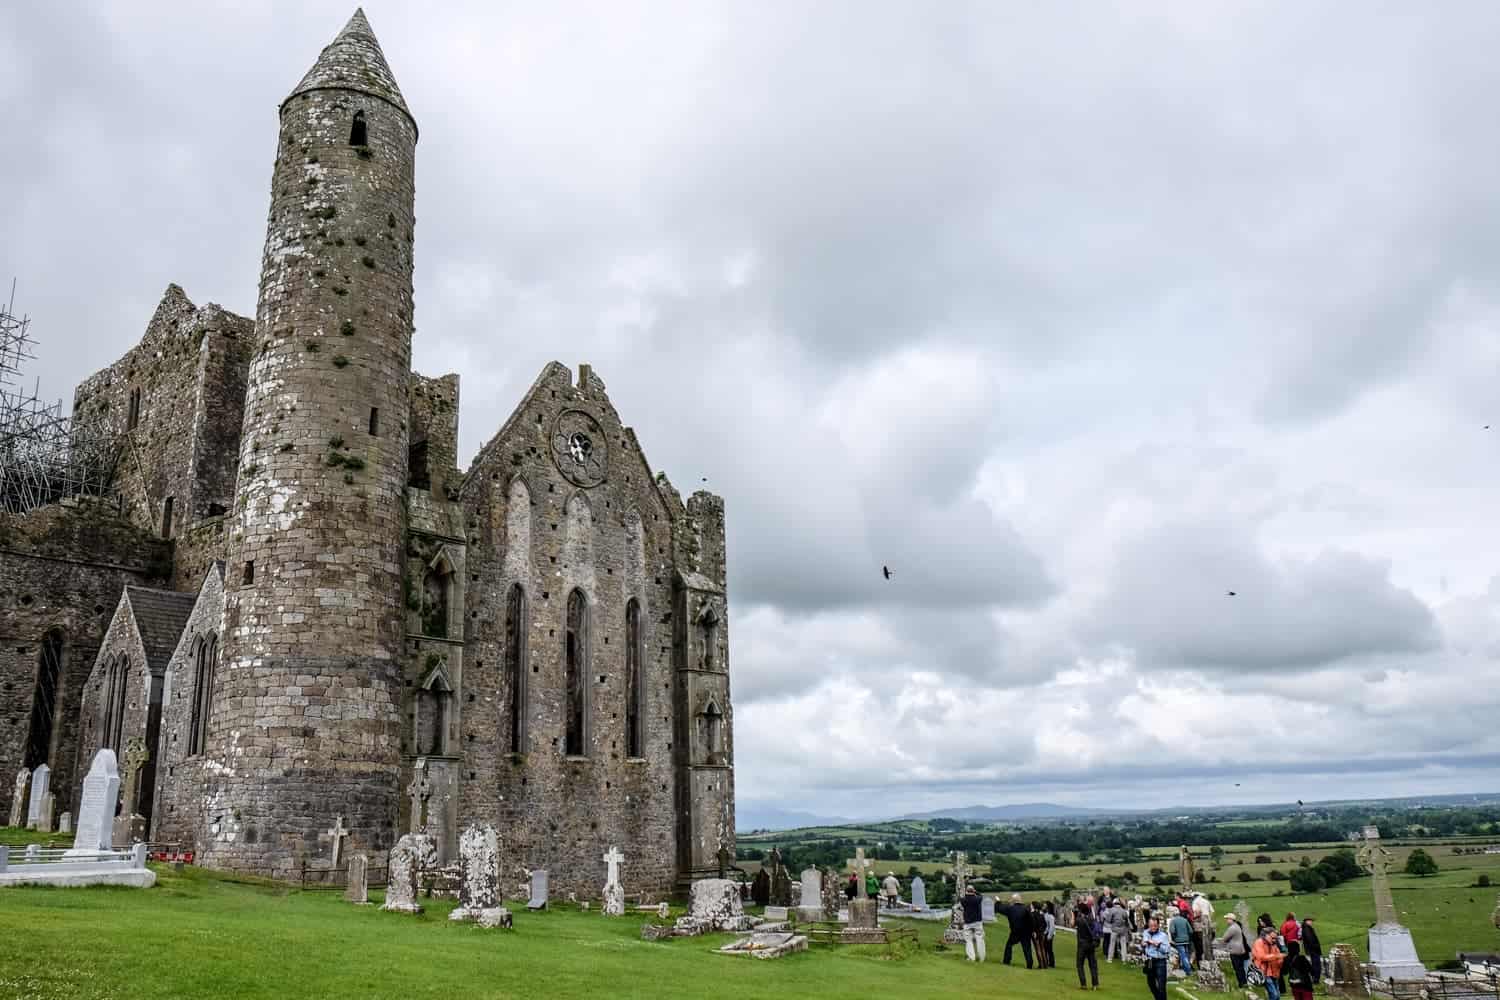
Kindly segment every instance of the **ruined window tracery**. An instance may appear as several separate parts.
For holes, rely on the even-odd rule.
[[[643,756],[641,686],[642,639],[640,624],[640,605],[637,599],[632,598],[626,605],[626,641],[625,645],[626,683],[626,757],[637,758]]]
[[[528,711],[527,698],[527,600],[524,588],[518,582],[510,587],[507,598],[505,663],[509,681],[510,705],[510,753],[524,753],[526,743]]]
[[[567,624],[565,634],[565,754],[569,756],[581,756],[585,754],[586,741],[589,659],[589,611],[587,601],[581,590],[575,589],[569,595],[567,606]]]
[[[122,654],[116,658],[108,671],[108,691],[101,745],[114,750],[118,754],[122,746],[123,721],[127,700],[130,666],[129,659]]]

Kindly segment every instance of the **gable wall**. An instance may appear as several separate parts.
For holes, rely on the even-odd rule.
[[[201,852],[206,821],[202,754],[188,755],[192,708],[196,694],[196,642],[221,630],[224,594],[222,577],[215,569],[202,582],[199,597],[166,670],[159,741],[156,751],[158,763],[151,836],[154,841],[180,844],[185,849]]]

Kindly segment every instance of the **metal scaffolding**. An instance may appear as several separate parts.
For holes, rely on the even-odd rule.
[[[8,302],[0,305],[0,511],[21,513],[75,496],[105,496],[110,490],[120,452],[120,441],[101,420],[75,420],[66,415],[61,400],[45,403],[39,396],[39,381],[30,392],[21,384],[24,363],[35,359],[29,316],[17,316],[14,310],[15,281]]]

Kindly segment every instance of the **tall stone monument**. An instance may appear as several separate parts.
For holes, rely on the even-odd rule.
[[[954,895],[949,924],[944,931],[942,939],[945,944],[962,944],[964,940],[963,933],[964,920],[961,900],[965,892],[970,871],[967,864],[966,852],[956,852],[953,873],[955,882]]]
[[[43,762],[33,770],[26,826],[30,829],[37,829],[41,821],[43,808],[43,802],[48,793],[50,781],[50,766]]]
[[[512,915],[501,904],[499,893],[499,839],[493,827],[486,825],[470,825],[460,837],[459,846],[462,875],[458,907],[450,913],[450,920],[473,920],[483,927],[510,927]]]
[[[361,852],[352,856],[349,861],[347,884],[343,900],[359,905],[368,905],[368,856]]]
[[[1179,874],[1183,890],[1188,891],[1192,889],[1196,873],[1193,857],[1187,846],[1183,845],[1180,850],[1179,859]]]
[[[143,841],[146,836],[146,819],[136,810],[140,771],[151,758],[143,737],[133,737],[127,741],[122,761],[124,790],[120,815],[114,819],[112,836],[115,844],[124,846]]]
[[[1381,845],[1378,827],[1365,826],[1357,857],[1362,868],[1371,874],[1377,920],[1368,933],[1368,953],[1371,972],[1382,979],[1409,980],[1424,980],[1428,971],[1418,957],[1410,931],[1399,922],[1389,887],[1390,852]]]
[[[120,780],[115,754],[111,749],[105,748],[96,753],[82,785],[81,800],[74,845],[66,856],[93,854],[111,849],[112,824],[115,805],[119,796]]]
[[[822,875],[815,866],[803,870],[801,877],[797,919],[805,921],[817,921],[822,919]]]

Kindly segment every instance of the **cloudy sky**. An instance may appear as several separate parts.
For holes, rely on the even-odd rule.
[[[1004,801],[1146,806],[1500,789],[1500,598],[1494,510],[1500,483],[1500,186],[1493,107],[1500,90],[1500,8],[1492,4],[1229,4],[738,2],[406,4],[372,0],[366,11],[418,122],[417,368],[462,373],[465,460],[493,433],[545,362],[593,363],[656,467],[688,489],[705,477],[728,504],[739,799],[747,815],[765,805],[852,817]],[[353,11],[349,3],[24,3],[0,24],[0,108],[4,108],[0,265],[42,342],[34,373],[55,397],[136,341],[166,284],[253,316],[279,103]]]

